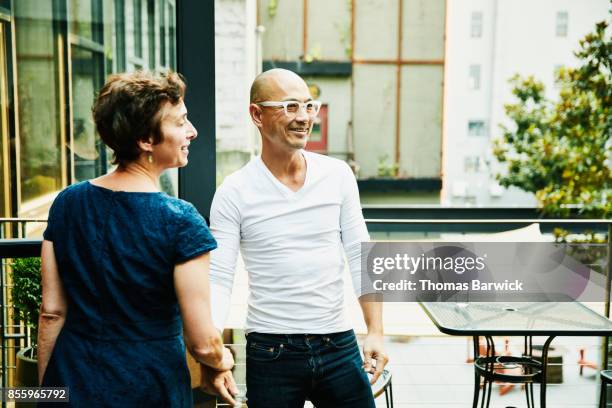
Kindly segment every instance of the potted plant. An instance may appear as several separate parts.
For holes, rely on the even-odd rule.
[[[15,312],[15,317],[24,323],[25,327],[30,329],[31,339],[31,346],[20,350],[17,354],[15,386],[38,386],[37,367],[37,340],[39,312],[42,300],[41,279],[41,265],[40,258],[22,258],[14,260],[11,266],[11,276],[13,284],[11,295],[11,299]]]

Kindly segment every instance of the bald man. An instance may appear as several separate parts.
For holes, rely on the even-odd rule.
[[[210,276],[213,319],[219,329],[223,328],[228,313],[237,257],[240,250],[249,276],[248,316],[246,324],[247,350],[247,393],[249,408],[302,407],[307,398],[317,407],[349,408],[375,407],[367,372],[372,374],[372,383],[379,377],[388,360],[383,348],[382,304],[368,301],[361,290],[360,242],[370,240],[361,210],[355,176],[344,161],[304,151],[321,103],[312,99],[306,84],[299,76],[287,70],[274,69],[258,75],[251,88],[249,111],[253,123],[261,134],[262,146],[261,155],[227,178],[216,192],[211,209],[211,230],[218,243],[218,249],[212,252]],[[362,360],[355,335],[345,315],[343,293],[344,253],[347,258],[355,292],[359,299],[368,331],[364,342]]]

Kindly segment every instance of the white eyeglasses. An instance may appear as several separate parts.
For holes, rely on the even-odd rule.
[[[290,117],[296,116],[299,110],[302,109],[311,117],[315,117],[319,112],[321,105],[320,101],[313,100],[302,103],[297,101],[266,101],[257,103],[257,105],[265,107],[283,107],[285,114]]]

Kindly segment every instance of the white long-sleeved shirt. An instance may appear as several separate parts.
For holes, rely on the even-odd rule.
[[[302,150],[307,166],[305,183],[296,193],[281,183],[269,170],[260,157],[256,157],[241,169],[227,177],[216,192],[211,209],[211,231],[218,243],[218,248],[211,252],[210,283],[213,320],[216,327],[222,330],[228,315],[237,257],[241,250],[249,279],[249,295],[246,331],[268,333],[303,333],[322,334],[347,330],[351,327],[345,317],[343,291],[344,251],[347,256],[355,293],[361,296],[361,242],[369,239],[360,204],[357,183],[346,162]]]

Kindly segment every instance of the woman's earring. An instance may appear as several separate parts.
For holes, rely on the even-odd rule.
[[[152,153],[149,153],[148,156],[148,161],[151,165],[153,162],[153,158]]]

